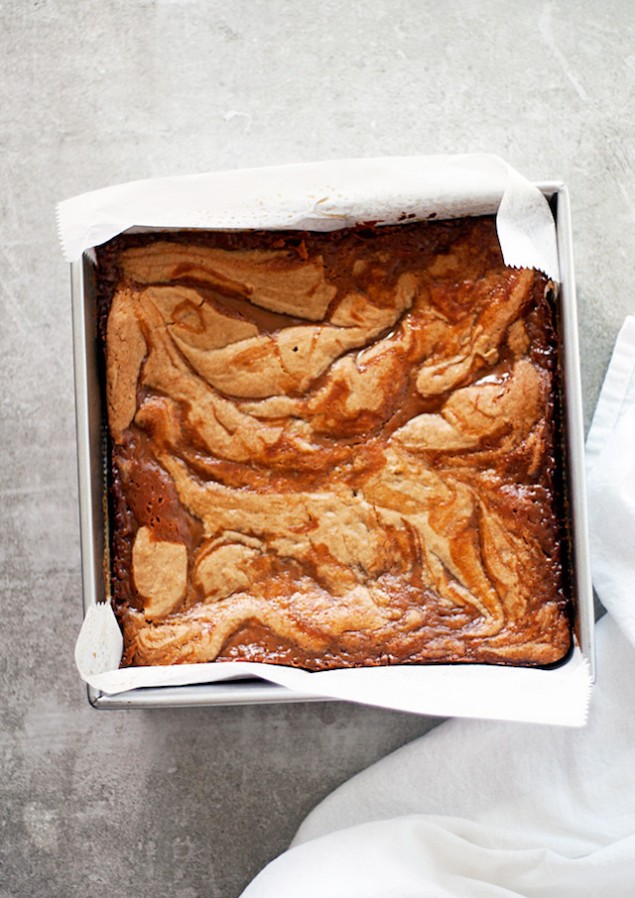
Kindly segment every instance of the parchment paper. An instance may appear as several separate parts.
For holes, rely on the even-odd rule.
[[[239,228],[332,230],[364,221],[394,223],[408,216],[424,219],[497,213],[498,234],[505,262],[509,266],[538,268],[557,281],[559,277],[554,222],[548,204],[540,191],[497,156],[483,154],[343,160],[138,181],[81,195],[58,204],[58,223],[63,252],[68,262],[78,259],[83,252],[132,227],[235,229]]]

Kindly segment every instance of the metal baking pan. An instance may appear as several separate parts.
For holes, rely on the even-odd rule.
[[[97,325],[95,265],[86,252],[81,259],[71,265],[74,359],[83,595],[84,615],[90,606],[109,599],[107,591],[109,561],[108,548],[105,417],[102,405],[102,364]],[[594,613],[591,582],[584,470],[584,437],[569,195],[566,186],[559,182],[545,182],[537,185],[550,203],[556,223],[561,280],[559,294],[559,326],[564,394],[564,419],[566,483],[570,523],[572,570],[572,591],[575,608],[575,632],[578,643],[594,678]],[[326,700],[258,680],[246,680],[225,683],[137,689],[111,696],[88,686],[88,700],[96,708],[188,707]]]

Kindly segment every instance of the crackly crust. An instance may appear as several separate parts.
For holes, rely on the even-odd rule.
[[[570,645],[570,624],[563,580],[563,536],[557,478],[556,403],[557,350],[548,282],[537,272],[505,268],[490,218],[318,234],[208,234],[118,238],[99,253],[113,488],[112,586],[126,644],[125,663],[139,665],[239,659],[289,664],[310,669],[412,662],[479,662],[543,665],[562,659]]]

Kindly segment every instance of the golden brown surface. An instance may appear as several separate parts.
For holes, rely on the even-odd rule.
[[[565,656],[571,639],[563,594],[558,519],[553,489],[555,340],[546,280],[532,271],[504,268],[492,220],[474,220],[317,234],[262,234],[118,240],[99,257],[106,308],[107,401],[112,445],[114,509],[113,589],[126,643],[125,663],[140,665],[239,659],[298,665],[309,669],[406,662],[476,662],[548,664]]]

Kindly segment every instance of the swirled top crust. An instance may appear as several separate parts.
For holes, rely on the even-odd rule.
[[[564,548],[556,437],[557,352],[551,283],[535,271],[510,269],[503,264],[492,219],[349,229],[329,234],[295,233],[176,234],[117,238],[98,253],[112,470],[112,588],[125,639],[124,664],[144,665],[240,659],[319,669],[400,663],[465,662],[542,665],[559,661],[569,650],[571,636],[563,573]]]

